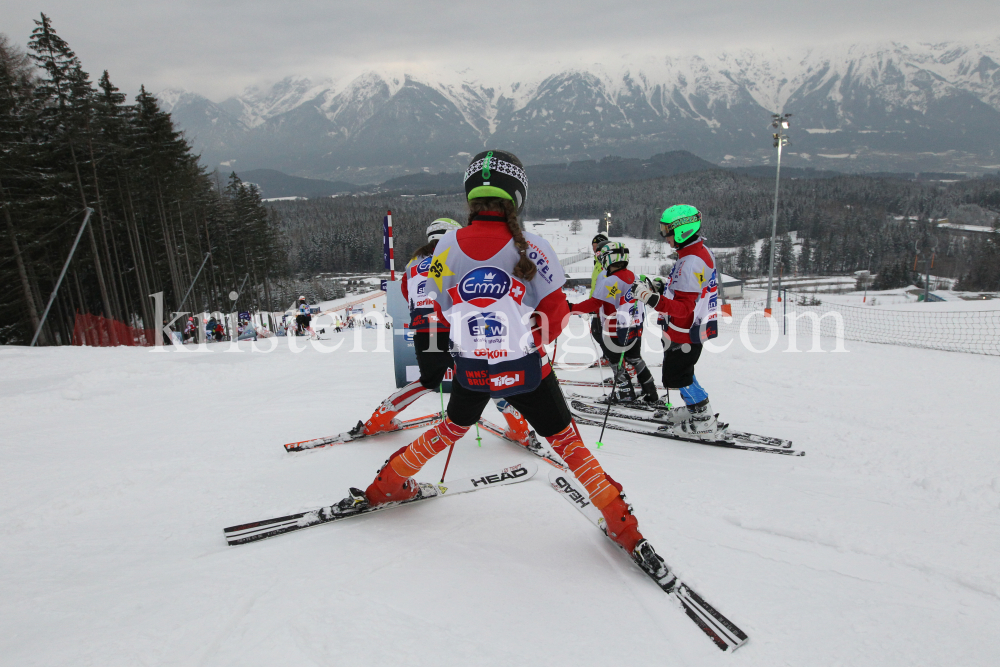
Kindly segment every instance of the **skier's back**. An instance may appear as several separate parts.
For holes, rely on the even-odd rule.
[[[450,324],[437,310],[434,298],[434,282],[429,277],[433,255],[440,239],[448,232],[461,229],[461,225],[451,218],[439,218],[426,227],[427,243],[419,248],[404,269],[400,292],[409,306],[410,320],[408,327],[411,331],[420,374],[418,379],[407,384],[385,399],[366,422],[360,422],[350,433],[356,436],[367,436],[398,429],[401,425],[396,416],[422,396],[438,390],[447,373],[454,365],[450,349]],[[526,424],[519,414],[504,403],[497,403],[507,423],[506,435],[526,446],[530,444]]]

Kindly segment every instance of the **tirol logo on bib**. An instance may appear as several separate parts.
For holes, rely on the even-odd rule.
[[[501,390],[507,388],[524,385],[525,381],[525,374],[521,371],[510,371],[491,376],[489,380],[492,389]]]
[[[495,267],[486,266],[477,268],[465,275],[459,282],[457,288],[457,293],[461,300],[469,303],[479,308],[488,307],[509,293],[511,284],[511,280],[507,273]]]

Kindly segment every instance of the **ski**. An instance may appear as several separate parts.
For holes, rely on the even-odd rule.
[[[604,367],[606,368],[610,366],[607,361],[603,358],[594,362],[586,363],[556,362],[552,363],[553,368],[557,370],[580,370]]]
[[[610,388],[614,386],[614,382],[612,378],[609,378],[603,382],[568,380],[559,378],[559,384],[567,386],[587,387],[606,388]]]
[[[632,433],[652,436],[696,444],[749,451],[769,453],[793,456],[804,456],[805,452],[797,450],[758,445],[728,439],[710,440],[684,437],[670,432],[663,426],[652,428],[643,428],[637,425],[632,426],[608,419],[606,428]],[[571,401],[570,407],[578,424],[601,427],[603,422],[603,410],[596,414],[595,409],[576,401]],[[597,419],[592,419],[587,415],[594,415]]]
[[[609,412],[606,404],[596,402],[593,397],[586,397],[571,393],[568,397],[572,411],[603,419],[607,412],[609,419],[621,420],[631,424],[649,424],[650,426],[639,431],[678,439],[709,443],[708,441],[671,435],[662,419],[657,419],[656,414],[648,407],[638,402],[614,404]],[[727,428],[725,441],[733,441],[770,449],[791,451],[792,441],[785,439],[733,430]],[[641,414],[633,414],[622,410],[637,410]],[[793,453],[793,455],[804,455],[804,453]]]
[[[653,410],[647,405],[639,401],[615,403],[608,417],[633,422],[642,422],[664,427],[667,423],[659,417],[664,413],[662,409]],[[728,438],[752,444],[787,449],[792,448],[792,441],[776,437],[759,435],[730,429],[726,424]],[[583,403],[597,408],[603,412],[606,408],[606,403],[596,403],[588,397],[580,397],[576,394],[576,399]],[[631,414],[626,410],[636,410],[641,414]],[[625,412],[620,411],[622,408]]]
[[[333,436],[304,441],[289,443],[284,445],[285,450],[289,452],[295,452],[342,444],[395,432],[428,426],[432,426],[442,420],[441,414],[437,413],[399,422],[399,427],[370,435],[363,434],[363,422],[359,421],[358,425],[350,431]]]
[[[605,359],[601,359],[601,363],[597,362],[593,362],[589,364],[579,364],[564,362],[552,362],[552,365],[555,370],[564,370],[573,371],[602,368],[611,368],[611,366]],[[635,371],[632,365],[626,360],[624,363],[625,368],[629,370],[630,374],[634,377]],[[662,361],[646,363],[647,368],[662,367]]]
[[[529,431],[529,442],[527,445],[515,439],[508,437],[505,429],[485,419],[480,419],[478,422],[483,429],[500,438],[515,445],[544,460],[555,467],[565,470],[567,469],[561,459],[549,448],[544,445],[537,437],[534,431]]]
[[[537,464],[529,462],[518,464],[480,476],[450,480],[440,484],[419,483],[420,492],[414,499],[358,509],[343,509],[337,504],[281,517],[257,521],[225,528],[224,532],[228,545],[239,545],[327,523],[373,513],[426,500],[521,482],[531,478],[537,471]]]
[[[650,572],[639,564],[631,554],[629,556],[643,572],[652,578],[663,591],[677,599],[690,619],[723,651],[735,650],[748,641],[748,636],[689,586],[674,576],[662,576],[658,579]],[[588,494],[583,490],[579,490],[577,480],[568,473],[553,469],[549,474],[550,485],[592,523],[606,533],[604,516],[589,501]]]

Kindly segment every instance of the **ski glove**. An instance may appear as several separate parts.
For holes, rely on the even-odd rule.
[[[638,281],[632,288],[635,298],[642,301],[652,308],[655,309],[660,297],[648,283],[644,281]]]

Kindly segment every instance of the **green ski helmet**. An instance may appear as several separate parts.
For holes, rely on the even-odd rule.
[[[597,259],[603,269],[607,271],[609,267],[617,263],[622,262],[628,263],[629,259],[629,251],[625,244],[620,242],[609,242],[599,249]]]
[[[665,238],[672,233],[675,242],[681,244],[693,237],[700,230],[701,222],[701,214],[695,207],[688,205],[675,205],[666,209],[661,216],[660,225],[660,235]]]

